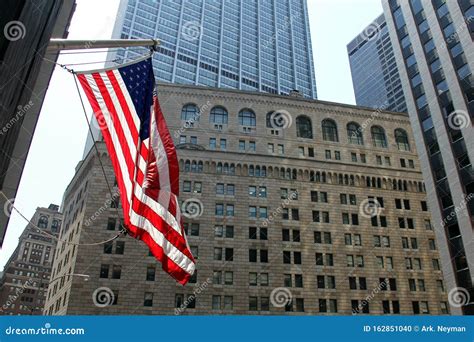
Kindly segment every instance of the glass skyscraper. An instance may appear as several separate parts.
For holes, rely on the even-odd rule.
[[[461,298],[460,303],[451,301],[453,314],[474,314],[474,255],[473,251],[474,233],[474,171],[472,162],[474,158],[474,132],[472,123],[474,118],[474,42],[474,2],[470,0],[412,0],[408,1],[391,0],[383,2],[384,11],[389,29],[415,138],[425,179],[429,204],[434,221],[438,240],[440,256],[450,298]]]
[[[407,110],[403,91],[389,34],[384,15],[382,14],[368,26],[356,37],[347,45],[355,96],[357,105],[384,109],[393,111],[404,112]]]
[[[304,97],[317,98],[310,32],[306,0],[122,0],[114,30],[113,38],[157,38],[162,42],[154,56],[155,75],[159,81],[266,92],[278,94],[287,94],[293,90],[298,90]],[[113,53],[112,59],[127,60],[143,53],[143,49],[123,49]]]

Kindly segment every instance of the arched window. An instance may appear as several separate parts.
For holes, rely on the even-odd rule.
[[[311,120],[306,116],[301,115],[296,118],[297,137],[304,138],[312,139],[313,137]]]
[[[379,147],[386,148],[387,146],[387,142],[385,132],[383,128],[379,126],[372,126],[371,128],[371,132],[373,144],[374,147]]]
[[[43,216],[40,216],[38,223],[38,227],[41,228],[47,228],[48,224],[48,217],[41,215]]]
[[[406,151],[410,151],[410,147],[409,143],[408,136],[405,130],[399,128],[395,130],[395,138],[397,145],[398,149],[401,150]]]
[[[210,122],[216,124],[227,124],[228,122],[228,113],[226,109],[224,107],[220,106],[216,106],[211,109],[210,114]]]
[[[190,165],[191,165],[189,160],[188,159],[185,163],[185,166],[184,171],[186,172],[190,172]]]
[[[363,145],[363,139],[362,130],[359,124],[358,124],[354,122],[351,122],[347,124],[347,128],[348,142],[352,144]]]
[[[55,218],[52,222],[51,229],[52,232],[58,232],[60,224],[61,223],[57,220]]]
[[[326,119],[322,121],[323,140],[327,141],[338,142],[338,137],[337,126],[335,122],[330,119]]]
[[[256,118],[255,114],[252,110],[248,109],[244,109],[240,111],[238,115],[239,120],[239,124],[242,126],[250,126],[255,127],[256,125]]]
[[[188,104],[182,107],[181,116],[181,120],[193,122],[199,121],[200,115],[200,114],[199,110],[197,106],[193,104]]]

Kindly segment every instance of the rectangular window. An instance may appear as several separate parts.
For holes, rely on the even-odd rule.
[[[258,297],[249,297],[249,311],[257,311],[258,309]]]
[[[121,241],[117,241],[116,243],[115,254],[119,254],[120,255],[124,254],[124,250],[125,242]]]
[[[213,295],[212,298],[212,309],[215,310],[220,310],[221,308],[221,296],[215,295]]]
[[[233,248],[225,248],[225,261],[233,261]]]
[[[275,152],[274,148],[274,144],[270,143],[268,143],[267,146],[267,152],[271,154],[273,154]]]
[[[209,141],[209,149],[211,150],[215,150],[216,148],[216,138],[210,138]]]
[[[116,223],[116,219],[112,218],[108,218],[107,226],[107,230],[115,230]]]
[[[102,264],[100,270],[100,278],[108,278],[109,272],[109,265],[106,265]]]
[[[153,305],[153,293],[149,292],[145,292],[144,297],[144,306],[147,307],[152,307]]]
[[[298,147],[298,153],[299,157],[304,157],[305,155],[304,147]]]
[[[146,280],[149,281],[154,281],[155,279],[155,273],[156,271],[155,266],[148,266],[147,269],[146,276]]]
[[[113,265],[112,272],[112,279],[120,279],[121,277],[121,266],[119,265]]]
[[[284,145],[280,144],[278,146],[278,154],[280,155],[284,155]]]

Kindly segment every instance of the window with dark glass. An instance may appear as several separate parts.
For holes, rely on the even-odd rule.
[[[297,137],[304,138],[312,139],[313,138],[312,125],[311,120],[306,116],[301,115],[296,118]]]
[[[338,135],[337,126],[335,122],[330,119],[326,119],[322,121],[322,126],[323,140],[327,141],[338,142]]]

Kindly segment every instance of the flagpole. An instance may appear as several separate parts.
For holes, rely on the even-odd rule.
[[[160,45],[160,41],[157,39],[119,39],[97,40],[75,40],[65,39],[51,38],[47,48],[48,52],[54,51],[54,52],[62,50],[90,49],[107,48],[117,48],[140,47],[147,47],[151,48],[155,50]]]

